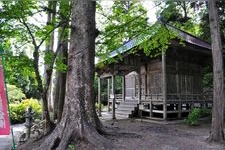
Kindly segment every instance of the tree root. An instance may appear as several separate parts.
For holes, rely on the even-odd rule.
[[[29,149],[36,150],[44,150],[42,149],[49,150],[66,150],[69,143],[71,142],[75,142],[79,140],[82,141],[86,141],[92,145],[97,149],[111,150],[114,147],[111,142],[98,133],[94,127],[88,124],[84,124],[82,128],[76,128],[75,129],[74,124],[70,123],[71,124],[65,124],[65,127],[61,128],[63,126],[57,126],[53,132],[45,137],[40,139],[36,141],[35,140],[27,142],[22,145],[18,146],[18,150],[31,150]]]

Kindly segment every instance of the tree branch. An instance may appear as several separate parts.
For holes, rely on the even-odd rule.
[[[36,40],[33,34],[34,33],[32,33],[30,28],[24,20],[25,19],[21,18],[23,20],[19,20],[26,28],[32,40],[32,44],[36,47],[37,47]]]

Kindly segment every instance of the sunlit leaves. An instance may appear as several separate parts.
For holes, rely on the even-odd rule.
[[[55,63],[55,69],[60,72],[66,72],[67,70],[67,65],[63,62],[65,62],[66,58],[61,56],[62,55],[58,55],[58,56]]]
[[[121,46],[121,45],[143,33],[144,31],[148,26],[146,12],[140,2],[134,1],[114,1],[114,3],[112,7],[111,12],[106,14],[100,6],[98,7],[100,12],[106,19],[106,20],[103,26],[103,29],[97,39],[97,51],[98,55],[104,55],[116,49]]]

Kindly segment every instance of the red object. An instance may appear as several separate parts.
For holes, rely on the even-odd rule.
[[[1,58],[0,61],[0,135],[9,135],[10,133],[10,126],[8,114],[8,108],[6,94],[5,86],[4,81],[4,77],[2,63]]]

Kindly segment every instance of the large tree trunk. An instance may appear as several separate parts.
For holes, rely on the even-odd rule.
[[[33,149],[48,150],[52,149],[65,150],[71,141],[75,141],[79,139],[88,141],[99,149],[111,149],[113,148],[110,142],[103,137],[98,133],[93,125],[89,123],[88,114],[85,106],[92,101],[92,97],[88,96],[93,92],[93,87],[90,85],[93,84],[93,78],[94,70],[93,65],[95,46],[95,16],[96,2],[92,1],[73,1],[71,29],[70,46],[71,46],[68,55],[68,61],[67,84],[66,95],[62,119],[56,127],[53,132],[40,142],[30,145],[29,149]],[[26,147],[19,147],[22,148],[28,149],[26,145]],[[85,69],[89,67],[89,70]]]
[[[208,1],[209,11],[210,30],[211,32],[212,48],[213,68],[213,101],[212,122],[212,127],[210,135],[208,140],[210,141],[214,141],[219,142],[224,141],[224,130],[223,132],[224,124],[224,83],[223,68],[222,47],[220,32],[218,12],[217,13],[216,1],[211,0],[213,1]]]

